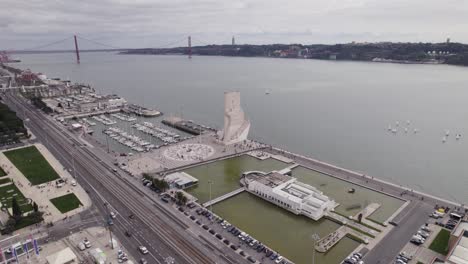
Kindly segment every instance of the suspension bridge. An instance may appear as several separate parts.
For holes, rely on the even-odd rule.
[[[65,43],[68,41],[72,40],[73,46],[65,50],[54,50],[52,52],[74,52],[76,55],[76,63],[80,64],[80,52],[97,51],[123,51],[134,50],[129,48],[118,47],[113,45],[88,38],[77,34],[77,35],[70,36],[65,38],[48,43],[30,47],[25,49],[9,50],[0,51],[0,64],[14,62],[20,62],[11,58],[11,54],[20,53],[27,53],[42,52],[46,51],[51,52],[52,50],[46,50],[45,49]],[[212,45],[189,35],[155,47],[151,47],[151,49],[161,49],[177,47],[185,47],[188,58],[192,58],[192,41],[201,46],[208,45]],[[80,50],[79,44],[79,43],[86,42],[100,47],[100,49],[92,49]],[[235,45],[235,39],[233,36],[230,44]]]

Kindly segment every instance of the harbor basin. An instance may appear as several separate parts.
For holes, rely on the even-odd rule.
[[[322,237],[336,230],[340,225],[330,220],[323,218],[318,222],[303,216],[299,216],[270,203],[247,192],[244,192],[233,197],[223,201],[213,206],[213,211],[218,215],[279,253],[297,264],[304,264],[312,262],[313,252],[313,244],[312,235],[315,233]],[[315,252],[316,259],[315,263],[338,264],[360,244],[350,238],[344,237],[341,241],[325,254]]]
[[[212,182],[211,191],[212,193],[211,198],[213,199],[230,192],[240,187],[240,178],[243,172],[255,170],[265,171],[278,170],[285,168],[290,165],[281,161],[271,158],[261,160],[248,155],[244,155],[235,157],[213,162],[205,165],[197,166],[184,171],[199,180],[198,184],[186,190],[188,192],[197,198],[199,203],[203,203],[208,201],[210,197],[209,182]]]

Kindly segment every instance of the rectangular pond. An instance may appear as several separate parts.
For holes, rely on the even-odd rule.
[[[188,192],[198,198],[199,203],[203,203],[209,200],[209,182],[212,181],[212,199],[230,192],[240,187],[239,181],[243,172],[257,170],[268,172],[274,170],[279,170],[287,167],[289,164],[271,158],[263,160],[258,159],[248,155],[242,155],[242,156],[226,159],[195,167],[185,170],[185,172],[191,175],[199,180],[198,184],[186,190]]]
[[[382,206],[367,218],[380,222],[384,222],[400,207],[404,204],[404,201],[388,195],[339,179],[333,177],[304,167],[297,167],[292,170],[292,176],[303,182],[311,185],[317,188],[325,194],[333,199],[340,204],[335,210],[338,213],[349,216],[356,214],[366,207],[369,203],[378,203]],[[352,193],[347,192],[350,188],[354,188],[356,192]]]
[[[319,221],[314,221],[306,217],[296,215],[272,204],[247,192],[243,193],[228,199],[213,206],[213,211],[234,225],[241,229],[279,253],[298,264],[302,264],[311,263],[313,251],[313,245],[312,234],[315,233],[322,237],[337,229],[340,226],[334,222],[323,218]],[[325,254],[316,252],[316,263],[337,264],[341,261],[357,247],[360,243],[345,237],[338,244]]]

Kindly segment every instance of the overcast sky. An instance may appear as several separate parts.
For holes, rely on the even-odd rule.
[[[361,42],[367,41],[442,42],[449,36],[453,41],[468,43],[468,0],[291,0],[287,1],[273,0],[1,0],[0,15],[0,49],[28,49],[71,37],[67,41],[46,47],[41,49],[53,49],[70,48],[72,35],[76,33],[86,38],[117,47],[139,48],[146,47],[177,46],[186,45],[186,35],[192,35],[193,45],[218,44],[229,43],[234,35],[238,44],[283,43],[341,43],[354,41]],[[81,39],[80,44],[83,48],[101,48],[96,44]]]

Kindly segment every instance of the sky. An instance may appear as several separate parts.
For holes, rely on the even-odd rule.
[[[131,48],[186,46],[187,36],[191,34],[193,45],[219,44],[229,44],[233,35],[237,44],[269,44],[274,43],[331,44],[335,43],[392,41],[397,42],[444,42],[449,36],[453,42],[468,43],[468,0],[291,0],[287,1],[277,0],[1,0],[0,15],[0,49],[12,50],[37,49],[65,49],[73,48],[72,35],[77,34],[80,38],[79,43],[81,48],[105,48],[104,44],[112,47]]]

